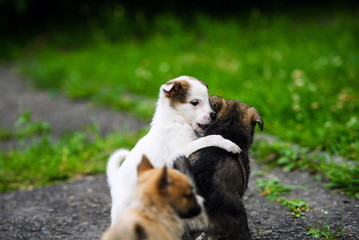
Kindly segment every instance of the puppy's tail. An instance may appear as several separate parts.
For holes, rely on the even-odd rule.
[[[116,150],[110,157],[108,161],[106,170],[108,183],[111,185],[111,180],[112,182],[113,177],[120,166],[123,160],[125,160],[129,153],[129,150],[125,149],[119,149],[121,150]]]

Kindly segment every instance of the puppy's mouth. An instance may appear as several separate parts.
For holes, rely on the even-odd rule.
[[[208,125],[200,124],[197,123],[195,129],[194,127],[194,131],[198,137],[203,137],[205,133],[207,128],[208,128]]]
[[[197,129],[201,130],[199,131],[201,132],[205,131],[208,126],[209,125],[205,125],[197,123]]]

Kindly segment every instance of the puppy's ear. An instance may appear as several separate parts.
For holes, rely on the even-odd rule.
[[[249,113],[251,118],[251,122],[254,127],[255,127],[256,124],[258,124],[258,126],[262,132],[263,130],[263,121],[260,115],[257,110],[253,107],[252,107],[249,109]]]
[[[171,82],[164,84],[163,89],[164,92],[167,97],[171,97],[175,95],[179,90],[183,88],[182,84],[180,82],[174,81],[172,82]]]
[[[221,98],[217,96],[211,96],[209,100],[211,108],[217,113],[219,112],[222,106],[223,102],[223,98]]]
[[[160,176],[158,180],[158,188],[160,192],[160,193],[165,194],[168,192],[168,188],[171,183],[171,179],[169,174],[168,171],[167,167],[165,165],[162,170]]]
[[[135,234],[136,238],[134,239],[139,240],[147,240],[148,238],[145,230],[138,222],[135,226]]]
[[[173,168],[178,170],[187,176],[192,184],[194,184],[194,176],[192,166],[190,162],[187,157],[183,156],[180,156],[175,160]]]
[[[145,154],[144,156],[143,154],[142,159],[140,163],[137,168],[138,175],[139,175],[145,171],[152,169],[153,169],[153,166]]]

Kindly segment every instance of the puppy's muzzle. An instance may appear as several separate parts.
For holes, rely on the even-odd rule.
[[[197,196],[193,197],[191,206],[186,212],[180,213],[179,214],[180,217],[183,218],[192,218],[197,216],[202,213],[203,209],[204,211],[204,206],[203,204],[204,200],[201,196],[195,195]]]
[[[185,213],[183,213],[179,216],[182,218],[191,218],[199,215],[202,211],[201,205],[197,204],[193,206]]]

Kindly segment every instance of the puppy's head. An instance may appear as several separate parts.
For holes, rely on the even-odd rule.
[[[242,139],[244,138],[246,143],[248,143],[248,147],[250,147],[253,141],[254,131],[255,125],[256,127],[257,123],[261,131],[263,130],[263,121],[260,115],[257,110],[253,107],[245,104],[239,101],[234,100],[230,99],[224,99],[217,96],[212,96],[210,99],[211,108],[215,111],[217,116],[206,131],[206,135],[209,134],[220,134],[224,132],[232,132],[236,134]]]
[[[206,84],[202,81],[191,77],[186,76],[182,76],[172,80],[161,86],[161,93],[160,97],[165,98],[165,103],[172,109],[179,119],[191,125],[194,130],[199,133],[203,132],[204,125],[208,124],[212,121],[214,117],[214,113],[210,106],[209,101],[208,88]]]
[[[200,198],[194,194],[193,186],[187,177],[183,174],[176,170],[165,167],[163,168],[154,168],[146,156],[143,156],[142,160],[138,167],[138,180],[137,187],[146,198],[151,198],[151,202],[156,203],[157,207],[160,206],[169,205],[180,218],[190,218],[199,215],[201,212],[201,204]]]

